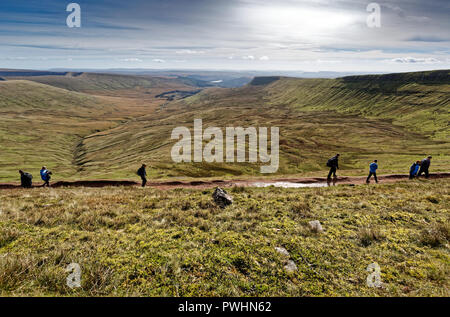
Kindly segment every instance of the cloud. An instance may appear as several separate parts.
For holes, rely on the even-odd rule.
[[[417,42],[427,42],[436,43],[450,41],[450,39],[448,39],[432,36],[414,36],[407,39],[406,40],[406,41]]]
[[[161,59],[154,59],[151,61],[158,63],[165,63],[165,60]]]
[[[204,51],[199,51],[188,49],[184,49],[176,51],[176,54],[183,54],[192,55],[199,54],[203,54],[206,52]]]
[[[142,62],[144,61],[138,58],[124,58],[122,59],[118,59],[119,61],[124,62]]]
[[[406,20],[413,22],[421,23],[430,22],[431,20],[431,18],[424,16],[406,16]]]
[[[398,16],[407,20],[407,21],[421,23],[430,22],[431,20],[429,17],[425,16],[421,16],[407,15],[406,11],[396,5],[386,3],[381,5],[395,12]]]
[[[415,63],[432,64],[436,63],[440,63],[440,61],[434,58],[423,58],[405,57],[401,57],[399,58],[395,58],[391,60],[392,62],[406,64]]]
[[[263,56],[258,59],[261,61],[267,61],[271,59],[267,56]]]
[[[400,8],[400,7],[393,4],[388,3],[384,3],[380,5],[383,6],[387,8],[392,10],[393,11],[399,16],[404,17],[405,15],[404,10]]]
[[[317,62],[315,63],[322,64],[334,64],[341,63],[341,61],[337,60],[323,60],[319,59],[315,61]]]
[[[12,56],[11,57],[7,57],[4,59],[11,60],[27,60],[28,58],[28,57]]]
[[[255,60],[255,57],[252,55],[245,55],[247,56],[243,56],[242,59],[247,60]]]

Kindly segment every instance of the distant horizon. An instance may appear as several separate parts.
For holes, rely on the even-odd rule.
[[[139,73],[152,72],[156,73],[161,72],[171,72],[175,73],[180,72],[188,72],[197,73],[205,72],[230,74],[235,73],[250,76],[274,76],[297,77],[302,74],[311,75],[316,74],[318,75],[323,74],[328,76],[323,78],[335,78],[348,76],[381,75],[393,74],[410,73],[450,70],[450,69],[430,69],[415,71],[387,72],[367,72],[345,71],[312,71],[292,70],[288,71],[284,70],[245,70],[233,69],[229,70],[219,69],[197,69],[193,68],[189,69],[175,68],[97,68],[66,68],[62,67],[42,69],[35,69],[1,68],[0,66],[0,71],[25,71],[58,72],[73,72],[96,73],[104,72],[127,75],[139,75]],[[333,74],[337,75],[337,77],[330,76]],[[316,77],[312,76],[312,78],[319,78],[321,77]]]
[[[40,71],[54,72],[61,71],[73,72],[110,71],[152,71],[159,72],[157,71],[176,72],[215,72],[234,73],[232,72],[241,73],[274,73],[278,72],[283,73],[334,73],[338,74],[343,73],[366,74],[372,74],[376,75],[383,74],[406,73],[424,72],[435,71],[450,70],[450,67],[438,68],[428,68],[417,70],[391,71],[361,71],[341,70],[343,71],[325,70],[310,71],[302,70],[289,70],[275,69],[271,70],[245,69],[232,69],[210,68],[148,68],[120,67],[98,68],[72,67],[62,67],[40,68],[18,68],[4,67],[0,64],[0,70]]]

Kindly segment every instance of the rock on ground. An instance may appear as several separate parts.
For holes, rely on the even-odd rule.
[[[288,257],[290,257],[290,254],[289,253],[285,248],[281,247],[275,247],[275,250],[279,253],[284,255]]]
[[[284,267],[285,270],[289,273],[297,272],[298,270],[297,266],[294,261],[291,260],[290,259]]]
[[[232,204],[233,202],[233,198],[229,195],[228,195],[226,191],[218,187],[219,188],[216,188],[213,194],[213,198],[216,204],[220,206],[221,208],[225,208],[227,206]]]
[[[321,224],[318,220],[313,221],[309,222],[309,226],[312,231],[318,233],[323,233],[323,228]]]

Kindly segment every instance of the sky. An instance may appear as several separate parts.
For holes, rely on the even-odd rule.
[[[144,69],[254,70],[265,71],[281,70],[285,71],[398,72],[438,69],[450,69],[450,0],[397,0],[375,2],[380,6],[380,27],[368,27],[367,20],[369,14],[367,7],[372,1],[356,0],[113,0],[0,0],[0,68],[31,69],[44,70],[58,68],[85,69],[135,68]],[[73,1],[81,6],[81,27],[68,27],[66,20],[69,14],[65,9]]]

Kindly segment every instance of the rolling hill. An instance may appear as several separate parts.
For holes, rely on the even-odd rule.
[[[175,141],[170,139],[173,128],[183,126],[191,128],[195,119],[203,119],[203,127],[269,127],[276,126],[280,128],[280,164],[279,175],[323,176],[327,158],[338,152],[342,153],[341,174],[354,175],[365,174],[369,162],[376,158],[380,161],[381,173],[407,173],[410,163],[429,154],[435,157],[432,167],[433,171],[447,171],[450,161],[449,127],[450,95],[449,71],[364,76],[354,76],[335,79],[305,79],[282,77],[259,77],[243,88],[208,88],[193,96],[170,102],[154,97],[159,93],[178,90],[195,90],[199,88],[177,78],[146,78],[139,76],[88,74],[67,74],[63,76],[34,76],[28,79],[39,82],[9,80],[0,83],[0,109],[4,123],[0,130],[2,180],[15,180],[18,166],[34,170],[45,164],[57,172],[58,177],[72,179],[109,178],[114,179],[134,177],[138,165],[146,161],[151,167],[150,176],[154,178],[181,177],[237,177],[260,176],[258,164],[193,163],[189,164],[174,164],[169,154]]]
[[[304,111],[336,111],[342,113],[348,113],[360,115],[369,118],[378,118],[392,120],[393,124],[404,126],[411,130],[432,138],[446,140],[450,134],[450,71],[440,71],[397,74],[346,77],[334,80],[299,80],[285,78],[268,86],[266,90],[268,102],[275,106],[279,104],[290,104],[296,109]]]
[[[135,118],[150,113],[159,105],[163,104],[167,100],[155,98],[154,94],[164,91],[167,87],[192,90],[192,87],[171,79],[140,80],[133,77],[105,76],[93,74],[78,76],[40,76],[26,77],[34,81],[8,78],[0,83],[0,114],[3,122],[0,128],[0,167],[2,180],[16,179],[18,168],[34,171],[43,165],[49,165],[62,177],[75,177],[79,168],[74,161],[80,141],[92,133],[110,129]],[[90,87],[98,90],[89,90],[95,94],[80,93],[75,90],[83,90]],[[148,87],[142,92],[138,87],[139,82]],[[52,85],[38,83],[42,81]],[[57,86],[65,87],[71,90],[56,87]],[[105,95],[99,95],[102,90]]]
[[[174,89],[190,88],[199,86],[199,82],[188,78],[166,77],[137,76],[113,74],[89,73],[80,72],[52,73],[38,73],[39,75],[32,73],[28,74],[24,72],[17,72],[22,76],[14,76],[15,73],[9,73],[8,79],[13,80],[28,80],[56,87],[78,92],[101,93],[116,91],[130,90],[161,89],[164,91]]]

